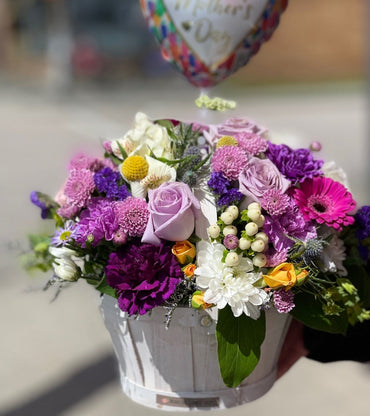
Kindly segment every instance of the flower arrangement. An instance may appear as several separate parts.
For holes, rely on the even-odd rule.
[[[309,327],[335,333],[345,333],[348,326],[370,318],[369,244],[370,240],[370,206],[358,209],[340,170],[314,157],[313,149],[293,149],[283,144],[272,144],[267,130],[246,119],[233,117],[219,125],[188,124],[173,120],[150,121],[143,113],[137,113],[133,128],[120,139],[104,142],[104,159],[79,154],[69,162],[67,180],[54,199],[40,192],[32,192],[31,201],[41,209],[41,217],[55,220],[55,231],[52,236],[45,235],[31,236],[32,253],[25,258],[27,269],[53,270],[53,274],[45,287],[57,286],[58,290],[73,282],[84,280],[103,294],[116,298],[119,308],[132,317],[147,314],[154,308],[164,307],[164,325],[169,326],[174,308],[189,307],[218,312],[216,333],[221,374],[227,387],[236,387],[255,369],[265,331],[265,311],[274,308],[281,314],[289,313]]]

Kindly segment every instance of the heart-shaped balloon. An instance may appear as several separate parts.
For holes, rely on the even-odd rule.
[[[262,43],[269,39],[278,25],[281,14],[285,9],[289,0],[140,0],[142,11],[150,29],[160,43],[163,57],[177,67],[193,85],[200,87],[208,87],[218,83],[233,73],[248,62],[251,56],[257,53]]]

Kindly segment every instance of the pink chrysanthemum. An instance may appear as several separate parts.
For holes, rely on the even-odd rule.
[[[149,218],[149,213],[148,206],[145,199],[133,197],[129,197],[122,201],[117,202],[116,206],[117,218],[119,224],[123,231],[131,237],[140,237],[144,234]]]
[[[270,215],[274,216],[283,214],[289,207],[291,205],[289,204],[290,200],[289,196],[283,193],[277,189],[268,189],[264,194],[260,201],[261,205]]]
[[[274,305],[276,309],[279,313],[288,313],[295,307],[294,300],[294,293],[290,290],[291,291],[286,291],[286,290],[282,288],[275,291],[273,295],[273,299]]]
[[[95,190],[95,185],[94,181],[93,174],[90,170],[86,169],[72,169],[70,173],[64,189],[64,193],[68,201],[68,205],[72,205],[81,208],[87,205],[87,202],[90,200],[92,192]]]
[[[238,237],[234,235],[230,234],[229,234],[225,236],[223,242],[226,248],[230,250],[236,249],[238,247],[239,241]]]
[[[96,172],[100,170],[106,166],[106,163],[104,159],[94,157],[87,155],[83,153],[77,153],[70,161],[68,167],[69,170],[78,169],[87,169],[93,172]]]
[[[265,151],[268,149],[268,142],[262,137],[256,134],[252,133],[241,133],[235,136],[239,146],[245,151],[249,153],[253,156]]]
[[[337,230],[341,230],[343,226],[346,226],[354,223],[354,217],[347,214],[355,208],[356,204],[352,197],[351,193],[341,184],[329,178],[321,177],[315,177],[315,178],[304,181],[299,189],[295,189],[294,194],[294,198],[305,220],[316,220],[319,224],[324,224]]]
[[[248,158],[245,152],[242,148],[235,146],[230,145],[220,147],[214,152],[211,163],[212,171],[215,172],[221,172],[229,181],[237,180],[239,175],[244,168],[247,162]]]
[[[264,253],[266,256],[267,261],[266,266],[267,267],[275,267],[281,264],[282,263],[287,261],[288,257],[288,250],[284,249],[280,251],[276,251],[275,249],[271,248],[266,252]]]

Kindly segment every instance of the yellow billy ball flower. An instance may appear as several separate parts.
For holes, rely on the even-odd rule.
[[[237,146],[238,144],[237,140],[234,137],[230,136],[222,136],[218,141],[216,145],[216,149],[217,148],[224,146],[228,146],[232,145],[233,146]]]
[[[140,180],[146,177],[148,173],[149,165],[145,158],[139,155],[133,155],[125,159],[121,166],[121,170],[122,174],[126,179],[127,181],[131,182]]]

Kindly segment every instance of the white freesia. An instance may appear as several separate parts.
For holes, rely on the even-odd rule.
[[[202,241],[197,244],[197,269],[195,270],[196,282],[201,289],[205,290],[204,297],[204,302],[215,304],[218,309],[223,309],[226,305],[230,306],[235,317],[245,314],[253,319],[257,319],[260,315],[260,306],[268,301],[268,296],[265,291],[254,286],[254,283],[258,281],[263,274],[254,272],[252,261],[246,257],[241,257],[238,265],[234,267],[229,267],[221,261],[225,247],[221,244]]]
[[[158,157],[163,157],[169,159],[173,158],[170,151],[170,140],[166,128],[152,122],[145,114],[138,112],[135,117],[134,127],[126,133],[123,137],[111,142],[111,148],[114,155],[122,160],[123,158],[119,145],[123,148],[128,155],[133,154],[141,155],[142,156],[149,155],[151,151]]]
[[[80,269],[73,260],[69,257],[59,257],[55,258],[52,264],[53,265],[54,273],[56,276],[63,280],[70,281],[77,281],[80,276]]]

